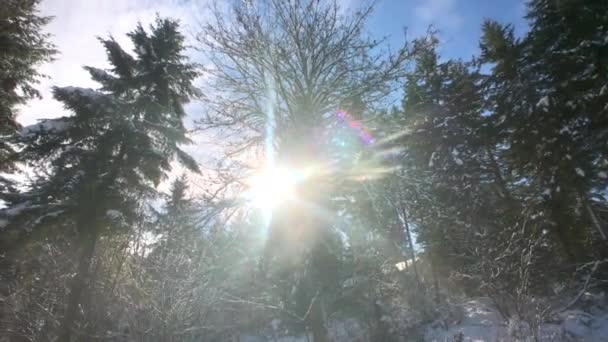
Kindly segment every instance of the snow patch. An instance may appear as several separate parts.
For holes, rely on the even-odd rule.
[[[39,134],[48,133],[59,133],[65,131],[69,126],[67,120],[64,118],[59,118],[57,119],[44,119],[35,124],[27,126],[22,129],[20,133],[22,137],[31,137]]]
[[[108,209],[105,216],[112,220],[122,220],[124,219],[124,215],[120,211],[112,209],[109,210]]]
[[[581,311],[575,310],[564,312],[561,316],[563,320],[563,326],[566,333],[567,334],[573,337],[581,338],[584,337],[590,333],[590,324],[592,317],[587,313]]]
[[[79,96],[88,97],[93,100],[97,99],[103,96],[103,94],[93,89],[89,88],[75,87],[71,86],[67,86],[67,87],[58,88],[60,92],[67,96]]]
[[[105,70],[93,67],[88,67],[87,69],[93,78],[100,79],[100,80],[107,79],[111,76],[105,71]]]
[[[28,200],[24,202],[20,203],[8,208],[0,209],[0,228],[6,227],[10,222],[12,218],[19,215],[24,211],[38,206],[32,206]]]
[[[20,214],[27,209],[30,208],[30,204],[29,200],[24,202],[20,203],[8,208],[4,209],[0,212],[1,213],[9,217],[13,217],[18,215]]]
[[[328,324],[328,334],[331,341],[341,342],[354,341],[362,341],[366,340],[366,330],[358,320],[351,318],[336,320],[331,320]]]
[[[463,161],[457,156],[459,156],[459,152],[455,149],[451,151],[452,156],[454,161],[457,165],[461,166],[463,165]]]
[[[434,161],[436,154],[436,152],[433,152],[430,157],[428,165],[429,168],[434,166]]]
[[[265,337],[253,335],[243,335],[239,336],[238,341],[241,342],[265,342],[269,341],[278,342],[308,342],[312,341],[312,334],[307,334],[309,335],[291,336],[269,337]]]
[[[548,96],[544,96],[537,102],[536,106],[541,108],[545,108],[549,106],[549,98]]]
[[[561,134],[570,134],[571,132],[569,127],[567,126],[565,126],[563,127],[559,130],[560,135]]]
[[[135,51],[141,56],[146,54],[146,50],[141,44],[135,47]]]
[[[489,299],[484,298],[480,298],[455,306],[461,309],[460,313],[462,317],[458,317],[457,324],[449,326],[447,322],[438,322],[430,326],[425,333],[424,341],[451,341],[455,340],[466,341],[492,341],[507,340],[508,332],[506,325],[499,314],[493,309]]]
[[[273,319],[271,322],[271,325],[273,329],[275,332],[278,331],[281,323],[281,320],[277,319]]]
[[[499,118],[498,123],[497,121],[496,125],[499,125],[505,122],[506,121],[506,117],[505,115],[501,115]]]
[[[585,177],[585,172],[580,168],[579,167],[575,168],[575,170],[576,174],[580,176],[581,177]]]
[[[543,342],[556,341],[608,341],[608,312],[603,306],[596,306],[583,310],[570,310],[555,314],[554,319],[548,321],[537,327],[532,327],[530,323],[516,317],[511,317],[507,325],[488,298],[479,298],[453,306],[459,310],[457,317],[452,314],[456,320],[445,319],[437,321],[427,326],[424,341],[431,341],[539,341]],[[536,332],[538,339],[533,338]]]
[[[51,212],[43,215],[39,217],[34,221],[34,225],[38,225],[39,224],[45,219],[51,217],[56,217],[65,211],[63,210],[56,210],[58,211]]]

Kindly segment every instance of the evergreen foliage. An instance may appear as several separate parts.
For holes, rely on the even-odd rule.
[[[29,99],[40,97],[40,93],[35,87],[42,76],[38,70],[39,65],[51,61],[56,52],[53,45],[49,40],[49,35],[42,31],[52,18],[38,15],[39,0],[5,0],[0,9],[0,44],[2,48],[0,54],[0,172],[11,171],[14,165],[11,159],[15,151],[13,145],[5,140],[17,132],[19,125],[16,119],[19,105],[23,105]],[[8,190],[6,180],[0,177],[0,191]]]

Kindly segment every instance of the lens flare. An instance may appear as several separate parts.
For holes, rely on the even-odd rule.
[[[347,112],[343,110],[338,110],[336,113],[336,118],[338,122],[343,123],[350,129],[356,133],[364,145],[370,145],[374,143],[376,139],[372,135],[370,131],[359,121],[355,119]]]

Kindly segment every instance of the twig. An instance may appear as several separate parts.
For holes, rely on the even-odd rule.
[[[562,309],[558,311],[562,312],[565,311],[577,303],[586,291],[588,286],[591,279],[591,278],[597,269],[600,263],[599,259],[598,261],[595,261],[594,265],[591,271],[588,275],[584,285],[582,289],[574,299],[567,305]]]

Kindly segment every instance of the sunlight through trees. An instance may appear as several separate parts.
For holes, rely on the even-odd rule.
[[[59,57],[45,26],[53,19],[39,14],[40,0],[5,0],[0,12],[0,341],[471,341],[603,341],[608,333],[608,302],[603,294],[608,288],[608,2],[597,0],[531,0],[525,4],[529,30],[518,35],[512,25],[488,19],[480,26],[479,53],[466,59],[447,58],[442,47],[444,34],[431,27],[421,36],[405,37],[399,47],[370,34],[368,25],[374,16],[375,3],[346,8],[337,0],[249,0],[213,3],[198,12],[195,26],[158,13],[151,24],[133,22],[127,35],[97,38],[105,50],[108,66],[84,66],[95,88],[63,84],[52,87],[52,97],[64,106],[61,117],[44,112],[45,118],[23,128],[19,123],[19,107],[39,95],[40,64]]]

